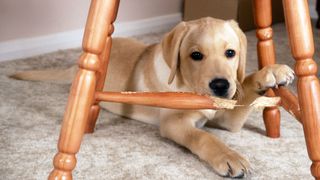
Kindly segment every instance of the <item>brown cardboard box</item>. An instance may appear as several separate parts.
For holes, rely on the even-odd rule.
[[[185,0],[184,9],[184,20],[187,21],[209,16],[216,18],[225,19],[225,20],[232,19],[236,20],[239,24],[240,28],[245,31],[248,30],[255,29],[253,17],[253,11],[252,0]],[[273,0],[272,3],[273,19],[273,23],[282,22],[284,21],[283,9],[281,0]]]

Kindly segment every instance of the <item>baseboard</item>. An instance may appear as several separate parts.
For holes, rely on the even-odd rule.
[[[81,41],[83,34],[83,30],[75,30],[73,31],[63,32],[44,36],[29,38],[13,40],[12,41],[0,42],[0,61],[12,60],[21,58],[25,58],[45,53],[56,51],[62,49],[75,48],[81,46]]]
[[[0,42],[0,61],[12,60],[16,59],[29,57],[45,53],[47,53],[63,49],[74,48],[81,47],[81,45],[83,34],[83,29],[76,30],[37,37]],[[118,23],[115,23],[115,29],[114,36],[121,36],[125,37],[144,34],[152,32],[159,32],[167,29],[172,27],[180,21],[181,21],[181,13],[177,13],[175,14],[155,17],[134,21]]]

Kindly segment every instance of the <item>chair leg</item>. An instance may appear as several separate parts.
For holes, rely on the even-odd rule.
[[[89,116],[85,127],[85,133],[90,134],[94,132],[95,125],[100,112],[100,107],[98,103],[100,102],[95,102],[91,107],[89,112]]]
[[[107,37],[111,35],[113,27],[111,27],[113,14],[117,0],[92,0],[83,41],[83,51],[84,51],[79,60],[79,70],[73,83],[69,97],[68,103],[62,124],[58,146],[59,151],[56,155],[53,162],[54,168],[48,179],[52,180],[63,179],[69,180],[72,179],[72,171],[76,165],[76,154],[79,150],[81,142],[89,116],[90,110],[95,101],[95,94],[98,81],[97,74],[101,67],[101,63],[99,56],[102,52],[105,46]]]
[[[275,53],[273,39],[272,40],[273,34],[271,26],[272,22],[272,4],[271,0],[253,0],[254,10],[255,23],[257,28],[256,33],[258,40],[257,46],[259,63],[259,67],[260,69],[268,65],[275,63]],[[280,137],[280,113],[279,108],[273,107],[271,108],[265,108],[263,112],[263,116],[266,129],[266,133],[268,137],[275,138]],[[275,96],[272,90],[270,88],[267,92],[267,96]]]
[[[311,172],[314,177],[318,180],[320,179],[320,89],[319,80],[316,76],[317,70],[317,66],[315,62],[312,58],[314,53],[314,45],[308,6],[307,0],[283,0],[286,23],[291,49],[293,56],[296,61],[295,71],[298,77],[298,96],[301,109],[301,117],[304,130],[307,147],[309,156],[312,161]]]
[[[96,76],[94,71],[87,69],[80,69],[74,81],[70,94],[67,107],[62,125],[58,146],[59,151],[54,158],[54,170],[50,173],[49,179],[72,179],[72,171],[76,164],[76,159],[75,155],[78,151],[80,147],[81,140],[84,133],[85,124],[88,117],[90,107],[94,101],[94,97],[96,80]],[[97,62],[95,59],[95,63]]]
[[[117,13],[119,5],[119,0],[116,0],[115,4],[114,13],[111,19],[111,23],[109,31],[110,37],[109,35],[106,39],[106,43],[100,56],[99,57],[101,61],[101,67],[98,72],[98,79],[96,89],[97,92],[103,91],[104,86],[105,82],[110,54],[112,42],[111,34],[113,33],[114,29],[113,23],[117,17]],[[91,107],[89,115],[89,119],[88,119],[85,131],[85,133],[93,133],[100,110],[99,101],[95,101],[94,105]]]
[[[98,76],[97,84],[96,87],[96,91],[101,91],[103,90],[104,82],[106,76],[108,63],[109,59],[109,53],[111,49],[111,46],[112,42],[111,37],[107,37],[106,46],[103,50],[103,51],[99,58],[100,58],[102,64],[97,74]],[[93,105],[92,105],[90,109],[89,116],[86,126],[85,131],[85,133],[93,133],[100,110],[99,101],[95,101]]]

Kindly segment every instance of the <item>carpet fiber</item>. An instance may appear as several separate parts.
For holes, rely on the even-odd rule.
[[[52,159],[57,150],[57,142],[59,134],[61,121],[67,100],[69,85],[38,82],[31,82],[19,81],[8,78],[7,76],[17,71],[35,69],[68,67],[75,62],[81,52],[78,48],[56,52],[30,58],[0,63],[0,179],[11,180],[22,179],[26,180],[37,179],[45,179],[52,168]],[[84,136],[80,151],[77,155],[78,162],[73,174],[75,179],[86,180],[97,179],[222,179],[213,172],[208,165],[184,148],[160,136],[157,127],[132,120],[122,118],[106,111],[102,111],[97,124],[95,133]],[[266,138],[262,116],[260,111],[253,112],[241,132],[237,133],[232,133],[220,130],[206,128],[206,130],[218,136],[231,147],[244,155],[250,160],[253,170],[247,179],[312,179],[309,169],[310,165],[306,149],[302,127],[292,116],[281,109],[282,118],[281,123],[281,139]],[[294,61],[291,57],[284,25],[279,23],[274,29],[277,57],[279,63],[285,63],[293,67]],[[246,33],[248,37],[248,55],[247,72],[249,73],[255,70],[257,66],[256,59],[256,40],[254,30]],[[155,33],[142,36],[137,38],[147,43],[157,42],[164,33]],[[315,36],[316,46],[320,43],[319,35]],[[318,45],[315,52],[319,52]],[[316,56],[317,62],[320,57]]]

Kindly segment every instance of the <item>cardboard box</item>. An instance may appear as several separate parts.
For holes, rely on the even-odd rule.
[[[253,9],[252,0],[185,0],[184,9],[184,20],[187,21],[209,16],[216,18],[223,19],[227,20],[232,19],[236,20],[239,24],[240,27],[243,31],[255,29],[254,21],[253,16]],[[282,1],[280,0],[273,0],[272,3],[273,19],[273,23],[283,22],[284,20]]]

